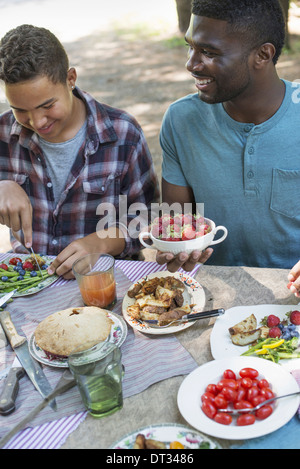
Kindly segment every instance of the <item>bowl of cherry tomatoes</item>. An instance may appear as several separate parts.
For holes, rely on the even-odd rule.
[[[197,429],[209,435],[230,440],[240,440],[260,437],[276,430],[286,424],[296,413],[300,404],[300,399],[299,395],[277,400],[270,404],[266,404],[256,411],[251,411],[257,405],[275,396],[280,396],[299,391],[299,387],[297,382],[290,372],[280,365],[260,358],[252,357],[231,357],[206,363],[195,370],[186,377],[180,387],[177,399],[179,409],[182,415],[188,423]],[[221,412],[220,409],[249,409],[249,412],[234,415]]]

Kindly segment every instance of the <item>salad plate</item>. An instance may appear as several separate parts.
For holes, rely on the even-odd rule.
[[[126,323],[121,316],[112,312],[108,312],[108,316],[113,322],[110,334],[106,341],[110,342],[120,347],[124,342],[127,336],[128,329]],[[29,349],[31,354],[35,359],[41,363],[52,367],[63,368],[68,368],[68,358],[60,359],[49,359],[45,353],[36,343],[34,333],[30,336],[29,345]]]
[[[193,278],[184,273],[179,272],[173,273],[166,271],[152,273],[140,279],[131,286],[130,289],[137,284],[156,277],[160,278],[172,276],[180,280],[185,285],[185,290],[183,294],[184,300],[184,304],[196,304],[192,311],[193,312],[201,312],[205,304],[205,293],[203,287]],[[144,333],[157,335],[168,334],[172,334],[183,330],[193,325],[195,321],[186,322],[166,328],[159,329],[153,328],[148,324],[145,321],[134,319],[127,313],[127,308],[135,303],[135,298],[130,298],[127,293],[124,297],[122,305],[122,311],[124,318],[129,325],[134,329]]]
[[[56,274],[49,276],[40,282],[38,284],[31,287],[29,286],[27,289],[22,292],[16,292],[13,296],[14,298],[27,296],[30,295],[37,293],[51,285],[57,281],[59,277]],[[31,257],[28,255],[15,255],[0,262],[8,265],[9,259],[14,258],[12,257],[17,257],[25,261],[26,258]],[[47,264],[49,264],[53,261],[53,257],[43,256],[45,255],[39,257],[42,257],[44,261],[45,260]],[[0,294],[0,299],[3,295],[5,294],[1,295]],[[36,278],[35,276],[34,279]]]
[[[252,314],[257,318],[257,327],[260,327],[261,320],[265,317],[271,315],[278,316],[281,320],[286,319],[286,313],[298,308],[294,305],[279,305],[267,304],[265,305],[243,306],[239,306],[228,309],[224,315],[218,317],[215,322],[210,337],[211,352],[214,359],[229,358],[239,356],[248,350],[250,346],[239,346],[232,343],[228,329]],[[300,368],[300,358],[296,358],[294,359],[283,359],[279,361],[279,364],[290,371]],[[298,331],[300,332],[300,327],[297,326]]]
[[[183,445],[187,449],[221,449],[220,445],[215,441],[207,436],[183,425],[166,423],[167,424],[160,424],[147,426],[138,429],[124,436],[118,441],[113,444],[109,449],[132,449],[137,435],[140,433],[144,435],[147,439],[152,439],[163,442],[166,445],[167,449],[172,441],[177,441]]]
[[[204,364],[192,372],[185,378],[180,387],[178,392],[177,401],[180,412],[187,422],[196,429],[214,437],[229,440],[243,440],[263,436],[272,432],[282,427],[296,414],[300,401],[299,395],[276,401],[273,412],[269,417],[264,420],[256,420],[254,424],[245,426],[237,426],[234,421],[229,425],[222,425],[207,417],[203,412],[201,408],[201,397],[205,390],[208,384],[217,384],[220,380],[225,370],[229,369],[233,371],[237,374],[242,369],[248,367],[256,369],[258,371],[261,378],[265,378],[270,383],[272,391],[278,396],[299,391],[299,387],[296,380],[286,369],[279,365],[259,358],[251,357],[233,357],[212,361]]]

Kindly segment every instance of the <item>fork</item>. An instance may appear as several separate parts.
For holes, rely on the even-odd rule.
[[[150,327],[160,329],[168,328],[169,327],[173,324],[178,323],[194,321],[195,320],[208,318],[222,315],[226,312],[225,311],[222,307],[221,309],[216,309],[204,312],[200,312],[192,314],[188,314],[183,316],[180,319],[174,320],[169,323],[165,325],[160,326],[158,323],[158,320],[143,320],[143,322],[147,323]]]
[[[223,413],[229,413],[233,415],[237,415],[241,413],[250,413],[254,412],[258,410],[262,407],[276,400],[300,394],[300,391],[280,396],[275,396],[265,401],[264,401],[253,408],[235,409],[218,409],[218,412]]]

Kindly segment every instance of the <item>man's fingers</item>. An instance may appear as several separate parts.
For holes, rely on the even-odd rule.
[[[187,253],[183,252],[175,256],[171,253],[163,253],[159,251],[157,252],[156,261],[159,265],[167,264],[168,271],[172,272],[176,272],[181,267],[188,272],[193,270],[197,263],[205,263],[213,253],[213,248],[208,248],[203,252],[196,250],[189,255]]]

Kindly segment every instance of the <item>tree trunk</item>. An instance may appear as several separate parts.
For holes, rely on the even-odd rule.
[[[175,0],[176,2],[177,11],[178,19],[178,23],[179,29],[181,33],[185,34],[189,26],[190,19],[191,13],[191,8],[192,0]]]
[[[282,7],[284,13],[286,26],[286,34],[285,47],[288,49],[290,49],[290,42],[288,25],[289,15],[290,0],[280,0],[280,3]]]

